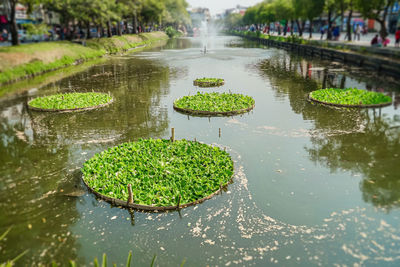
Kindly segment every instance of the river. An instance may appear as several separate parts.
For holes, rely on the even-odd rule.
[[[207,54],[203,50],[204,40],[193,38],[175,39],[160,47],[129,55],[117,56],[43,87],[8,95],[0,99],[0,234],[13,226],[6,239],[0,242],[0,263],[10,259],[27,249],[28,253],[18,261],[18,265],[37,265],[54,261],[61,264],[73,259],[80,265],[88,265],[105,252],[110,263],[124,264],[131,249],[135,266],[149,265],[156,254],[155,266],[178,266],[186,259],[186,266],[260,266],[275,265],[290,266],[361,265],[398,266],[400,262],[400,83],[393,78],[375,74],[371,71],[337,63],[302,57],[285,51],[261,46],[237,37],[219,36],[207,40]],[[201,204],[177,212],[161,213],[130,212],[96,199],[82,184],[80,169],[84,162],[95,154],[115,145],[144,138],[169,138],[172,126],[177,139],[190,139],[226,147],[235,162],[235,176],[227,191]],[[193,117],[173,111],[173,99],[198,92],[209,91],[242,93],[252,96],[256,103],[255,109],[247,114],[231,117]],[[314,105],[305,100],[308,93],[322,87],[357,87],[391,94],[396,102],[391,106],[379,109],[346,110]],[[87,112],[57,114],[32,112],[26,109],[26,102],[33,97],[71,91],[111,92],[115,100],[111,106]],[[225,78],[225,86],[213,89],[201,89],[193,86],[193,80],[202,77]]]

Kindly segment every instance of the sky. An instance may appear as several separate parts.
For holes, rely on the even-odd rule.
[[[226,9],[233,8],[237,6],[235,5],[247,6],[251,6],[262,1],[263,0],[187,0],[187,1],[191,7],[205,7],[209,8],[212,15],[216,14],[221,13]]]

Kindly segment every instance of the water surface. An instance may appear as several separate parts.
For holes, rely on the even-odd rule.
[[[115,57],[57,82],[0,99],[0,233],[13,226],[6,240],[1,242],[0,262],[14,257],[26,249],[30,251],[18,263],[25,265],[73,260],[88,266],[93,259],[106,252],[110,262],[123,263],[131,249],[136,266],[149,264],[156,253],[158,266],[178,266],[185,258],[187,266],[273,265],[333,265],[378,264],[382,266],[397,266],[400,260],[400,212],[400,140],[399,83],[383,75],[376,75],[370,71],[336,63],[306,58],[280,50],[259,46],[236,37],[216,37],[206,41],[208,53],[203,54],[204,40],[189,38],[173,40],[163,47],[135,54]],[[142,138],[169,138],[171,126],[175,128],[176,138],[185,138],[226,147],[235,161],[235,178],[228,191],[202,204],[175,212],[157,214],[127,211],[98,200],[86,190],[81,180],[80,167],[94,154],[121,143]],[[185,95],[210,91],[242,93],[255,97],[256,107],[252,112],[240,116],[212,118],[187,116],[172,110],[172,100]],[[386,108],[363,110],[343,110],[314,105],[306,101],[307,93],[323,87],[357,87],[392,94],[395,104]],[[111,92],[115,100],[111,106],[94,111],[65,114],[45,114],[27,110],[25,102],[34,97],[61,92],[84,91]],[[193,88],[193,79],[206,76],[225,78],[225,86],[214,89]]]

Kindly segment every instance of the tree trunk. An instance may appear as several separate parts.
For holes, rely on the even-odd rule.
[[[296,22],[298,26],[299,35],[301,38],[303,34],[303,30],[300,22],[298,21],[300,20],[296,20]]]
[[[351,41],[352,39],[351,34],[352,36],[351,29],[351,22],[353,10],[352,5],[352,0],[350,3],[350,9],[347,21],[347,31],[348,41]]]
[[[138,32],[137,26],[138,27],[137,15],[136,11],[134,11],[133,16],[132,24],[133,28],[133,32],[131,33],[135,34],[139,33]]]
[[[86,38],[89,39],[91,39],[90,22],[87,22],[86,24],[87,30],[87,34]]]
[[[119,20],[117,23],[117,32],[118,36],[122,36],[122,32],[121,23]]]
[[[309,39],[313,38],[312,37],[313,27],[313,23],[311,18],[310,20],[309,31],[310,31],[309,35]]]
[[[291,36],[293,36],[294,32],[294,20],[291,20],[291,26],[290,33],[291,31]]]
[[[332,40],[332,10],[330,9],[328,13],[328,25],[327,36],[327,40]]]
[[[390,7],[390,2],[385,8],[382,18],[383,19],[377,19],[377,20],[380,24],[381,28],[380,30],[380,34],[382,38],[383,39],[387,37],[388,35],[387,29],[386,26],[386,19],[388,11]]]
[[[125,29],[124,34],[129,34],[129,31],[128,28],[129,30],[128,26],[128,22],[126,19],[124,22]]]
[[[111,22],[109,20],[107,23],[107,37],[111,38],[112,36]]]
[[[16,15],[15,17],[16,11],[16,5],[17,5],[16,1],[10,1],[11,6],[10,23],[10,28],[12,40],[12,45],[15,46],[20,44],[20,41],[18,35],[18,29],[16,21]]]

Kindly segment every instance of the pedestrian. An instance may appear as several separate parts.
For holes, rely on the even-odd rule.
[[[398,27],[396,32],[395,35],[395,47],[399,47],[400,45],[400,27]]]
[[[321,41],[323,38],[325,33],[325,29],[323,25],[320,29],[321,36],[320,39]]]
[[[379,38],[378,34],[374,35],[376,36],[371,40],[371,46],[376,47],[380,47]]]
[[[338,41],[340,36],[340,30],[339,26],[337,26],[333,28],[333,36],[335,41]]]
[[[3,42],[7,42],[8,40],[8,31],[5,29],[3,29],[1,37]]]
[[[357,38],[359,42],[360,41],[361,29],[360,25],[358,24],[357,24],[354,31],[354,39],[356,42]]]
[[[384,47],[388,47],[386,46],[390,43],[390,39],[386,37],[385,37],[383,38],[382,39],[382,43]]]

